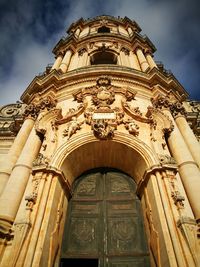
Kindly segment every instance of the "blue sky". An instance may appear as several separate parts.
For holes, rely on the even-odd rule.
[[[51,51],[62,36],[66,36],[66,31],[70,24],[82,17],[86,19],[92,17],[99,15],[126,16],[136,21],[142,29],[142,34],[146,34],[156,46],[155,59],[163,62],[166,69],[170,69],[176,77],[189,93],[191,99],[200,100],[200,21],[198,0],[108,0],[75,0],[71,1],[67,0],[12,0],[8,1],[4,0],[0,0],[0,105],[15,103],[20,97],[25,89],[36,75],[44,71],[47,64],[54,62],[54,56]]]

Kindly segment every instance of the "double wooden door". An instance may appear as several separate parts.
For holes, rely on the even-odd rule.
[[[149,266],[149,259],[144,230],[140,206],[140,202],[135,193],[135,183],[131,178],[123,173],[113,170],[103,168],[83,175],[74,182],[73,189],[73,195],[70,201],[68,211],[63,239],[61,262],[61,266],[76,266],[121,267],[142,267]]]

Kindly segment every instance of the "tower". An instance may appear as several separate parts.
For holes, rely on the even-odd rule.
[[[73,266],[160,266],[164,267],[187,266],[200,266],[199,233],[200,209],[199,201],[200,175],[199,113],[200,109],[198,102],[188,101],[188,94],[174,76],[160,64],[156,63],[153,58],[155,47],[147,37],[140,34],[141,30],[137,23],[127,18],[117,18],[109,16],[100,16],[89,20],[80,19],[69,27],[67,37],[60,40],[53,50],[56,59],[52,67],[48,67],[44,73],[35,77],[21,97],[22,102],[2,107],[0,111],[0,150],[2,157],[0,168],[0,217],[1,259],[0,266],[34,267]]]

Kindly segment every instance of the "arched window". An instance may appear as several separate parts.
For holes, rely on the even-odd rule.
[[[99,28],[98,29],[98,33],[110,33],[110,28],[106,27],[107,26],[103,26]]]
[[[91,58],[91,65],[106,64],[115,64],[117,63],[117,59],[115,55],[113,53],[105,51],[100,51],[102,52],[98,52],[94,54]]]

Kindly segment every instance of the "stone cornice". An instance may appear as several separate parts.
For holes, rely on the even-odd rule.
[[[156,50],[155,46],[153,44],[147,36],[143,36],[138,33],[135,33],[130,37],[118,34],[119,33],[93,33],[79,39],[78,39],[73,35],[68,36],[65,38],[63,38],[57,43],[52,52],[55,54],[57,54],[64,51],[70,47],[73,47],[73,51],[75,47],[79,46],[83,43],[89,43],[90,39],[93,42],[97,41],[101,42],[106,41],[115,41],[126,42],[128,46],[134,50],[136,47],[140,47],[142,49],[146,51],[151,51],[151,53],[155,52]]]
[[[126,27],[130,26],[134,28],[136,30],[134,31],[140,32],[141,30],[140,26],[133,20],[131,20],[127,17],[121,18],[107,15],[103,15],[101,16],[97,16],[93,18],[84,20],[85,19],[81,18],[77,21],[76,22],[71,24],[67,31],[68,34],[72,33],[75,30],[79,27],[82,28],[85,26],[89,26],[94,23],[99,21],[106,20],[115,24],[122,25],[126,28]]]
[[[59,72],[55,70],[51,72],[45,76],[36,76],[21,97],[21,100],[26,103],[30,103],[33,98],[34,94],[38,94],[42,95],[47,89],[52,90],[52,87],[56,92],[61,87],[66,84],[74,83],[78,83],[79,79],[96,77],[100,75],[110,75],[111,71],[113,77],[118,77],[122,78],[126,80],[130,79],[133,80],[133,83],[138,82],[150,88],[157,84],[161,84],[167,91],[171,91],[172,87],[174,95],[178,90],[179,95],[185,95],[186,99],[188,95],[184,89],[173,76],[167,77],[163,74],[156,68],[153,69],[147,73],[142,72],[131,68],[114,65],[96,65],[94,66],[89,66],[70,71],[64,74],[59,74]]]

